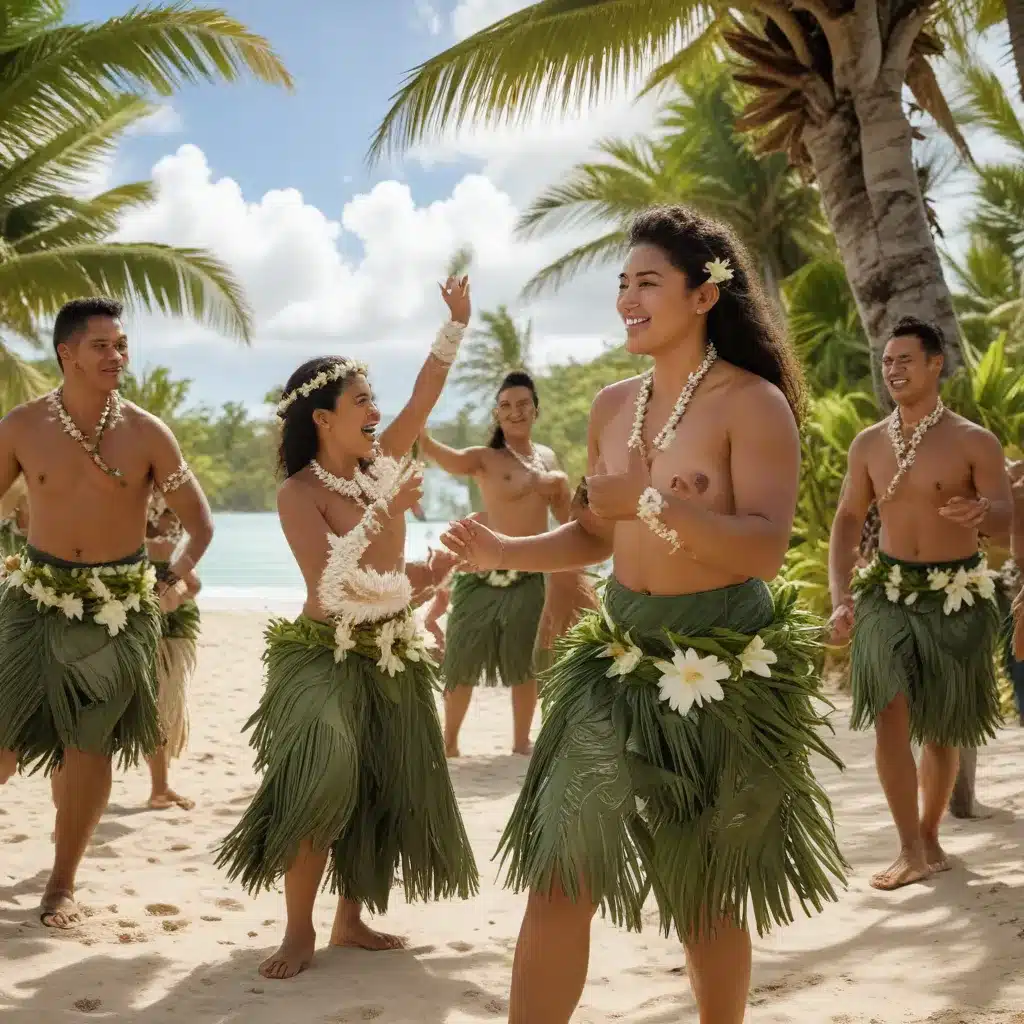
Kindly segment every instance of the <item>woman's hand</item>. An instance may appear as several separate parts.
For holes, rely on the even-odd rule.
[[[468,325],[471,314],[471,304],[468,275],[461,277],[449,277],[444,284],[440,285],[442,298],[449,310],[452,322]]]
[[[440,537],[441,542],[457,559],[458,564],[468,567],[476,571],[486,571],[501,568],[500,564],[503,552],[503,545],[499,536],[472,518],[464,519],[450,523],[449,528]]]
[[[627,472],[617,474],[606,474],[602,460],[595,468],[595,473],[585,478],[587,498],[591,511],[600,518],[614,521],[636,519],[639,500],[644,491],[651,486],[650,470],[643,455],[637,449],[630,449]]]
[[[388,510],[393,515],[401,515],[407,510],[411,510],[421,502],[423,495],[423,475],[421,471],[413,471],[400,486],[397,492],[388,504]]]

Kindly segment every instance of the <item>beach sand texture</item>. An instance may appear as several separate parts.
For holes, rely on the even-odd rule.
[[[211,849],[234,824],[256,787],[249,748],[239,730],[260,695],[263,615],[215,613],[204,616],[198,673],[192,687],[192,749],[174,766],[173,785],[199,801],[195,811],[145,812],[149,781],[143,769],[115,779],[111,801],[81,868],[79,897],[92,913],[80,928],[58,935],[40,926],[35,910],[51,861],[52,809],[46,780],[15,778],[0,790],[0,1019],[5,1024],[57,1024],[89,1021],[208,1024],[341,1024],[377,1020],[383,1024],[504,1022],[512,959],[525,899],[502,890],[491,858],[524,774],[525,760],[509,755],[510,717],[506,692],[478,691],[463,731],[463,757],[451,765],[454,782],[481,870],[482,894],[472,901],[407,907],[399,894],[383,927],[409,936],[409,950],[384,954],[325,948],[335,905],[323,894],[316,911],[321,945],[314,967],[291,982],[266,982],[255,973],[258,963],[275,949],[283,931],[283,897],[276,891],[253,901],[214,870]],[[872,738],[840,727],[836,744],[848,767],[845,775],[823,768],[822,779],[835,804],[843,846],[855,872],[841,903],[755,942],[751,1024],[1008,1024],[1024,1022],[1024,729],[1005,729],[979,760],[979,795],[996,810],[980,822],[946,823],[946,848],[957,860],[952,872],[888,895],[870,889],[865,878],[893,858],[894,833],[874,772]],[[589,982],[574,1020],[580,1024],[674,1024],[697,1021],[680,947],[657,934],[653,911],[650,929],[638,937],[596,920]],[[841,700],[838,723],[849,710]]]

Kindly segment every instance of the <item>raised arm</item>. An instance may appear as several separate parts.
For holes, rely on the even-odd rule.
[[[450,322],[444,325],[416,379],[411,397],[402,410],[381,434],[380,445],[384,454],[399,457],[406,454],[421,433],[442,392],[471,313],[468,276],[460,279],[450,278],[441,288],[441,293],[450,313]]]
[[[151,471],[155,486],[161,491],[168,506],[180,521],[188,537],[184,550],[179,554],[171,568],[172,574],[180,578],[187,578],[208,548],[213,536],[213,522],[209,504],[198,482],[183,458],[178,444],[171,430],[160,420],[143,413],[150,440]]]
[[[497,568],[537,572],[555,572],[580,569],[603,562],[613,553],[614,523],[597,517],[588,506],[585,485],[580,485],[570,507],[570,521],[550,532],[528,537],[511,537],[494,533],[472,518],[455,522],[440,540],[467,564],[483,570]],[[614,399],[607,388],[599,393],[593,404],[588,429],[588,471],[593,473],[600,460],[599,439],[602,426],[610,414]]]
[[[420,435],[420,449],[423,455],[452,476],[471,477],[482,471],[485,449],[481,445],[463,449],[454,449],[439,442],[424,431]]]
[[[696,502],[687,484],[677,485],[667,497],[662,515],[667,527],[676,530],[687,552],[697,561],[737,574],[745,574],[771,581],[781,568],[789,543],[799,481],[800,449],[798,428],[783,394],[774,387],[758,384],[739,395],[729,432],[731,477],[734,499],[734,513],[720,513]]]

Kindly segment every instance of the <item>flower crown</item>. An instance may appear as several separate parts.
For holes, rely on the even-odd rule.
[[[732,280],[734,273],[730,266],[730,260],[727,258],[717,258],[706,263],[704,268],[708,276],[708,281],[712,283],[719,284]]]
[[[366,373],[367,368],[365,364],[344,358],[338,362],[323,370],[311,379],[284,395],[279,402],[276,408],[277,416],[283,417],[288,408],[301,397],[306,397],[329,384],[355,373]]]

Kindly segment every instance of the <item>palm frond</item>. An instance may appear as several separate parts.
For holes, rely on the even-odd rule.
[[[292,87],[292,78],[266,39],[254,33],[221,9],[195,7],[186,0],[130,10],[125,15],[97,23],[62,25],[24,35],[18,48],[7,51],[0,75],[0,108],[5,111],[4,134],[25,143],[67,112],[95,109],[113,94],[125,92],[151,92],[169,96],[180,84],[214,80],[234,81],[247,73],[268,84]]]
[[[19,356],[6,345],[0,342],[0,414],[4,414],[16,406],[46,393],[52,386],[46,376]]]
[[[613,230],[594,240],[581,244],[538,271],[525,285],[521,294],[524,299],[533,298],[546,293],[555,292],[571,279],[598,265],[606,264],[623,257],[627,249],[627,232],[623,230]]]
[[[705,0],[540,0],[463,40],[410,71],[372,139],[371,160],[408,147],[445,128],[458,128],[470,119],[488,125],[517,123],[529,116],[542,99],[546,108],[565,113],[607,96],[617,85],[664,62],[690,41],[700,35],[714,18],[713,4]]]
[[[20,296],[26,309],[36,318],[54,315],[63,303],[84,294],[101,293],[110,295],[135,308],[177,316],[188,316],[248,344],[252,333],[252,315],[239,284],[226,266],[206,251],[147,243],[128,242],[72,245],[60,249],[13,256],[0,262],[0,294]]]

